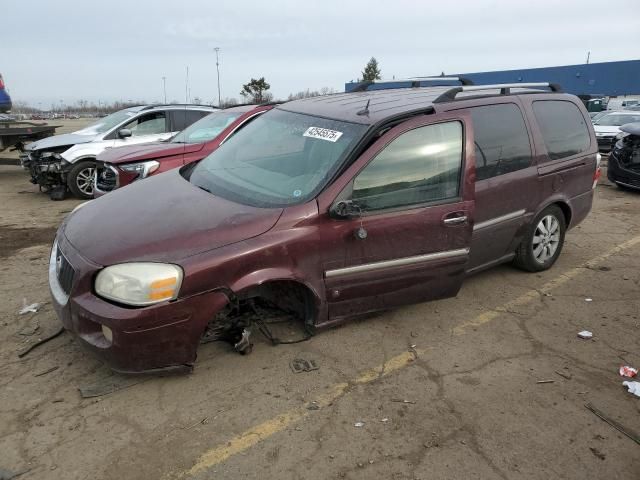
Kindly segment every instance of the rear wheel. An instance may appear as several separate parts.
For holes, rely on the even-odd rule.
[[[518,267],[531,272],[536,272],[549,269],[555,262],[560,254],[563,246],[566,228],[566,223],[564,214],[558,206],[553,205],[548,207],[536,217],[530,226],[525,237],[516,252],[514,263]]]
[[[89,199],[93,198],[94,180],[96,165],[93,160],[83,160],[74,165],[67,176],[67,182],[69,189],[73,194],[75,196],[82,199]]]

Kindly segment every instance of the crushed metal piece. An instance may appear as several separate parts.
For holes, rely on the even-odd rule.
[[[243,355],[246,354],[251,353],[253,345],[250,342],[249,338],[251,334],[251,330],[246,328],[242,330],[240,341],[234,344],[234,349],[239,353]]]
[[[301,358],[295,358],[290,362],[290,366],[294,373],[307,372],[320,369],[318,364],[314,361],[316,360]]]

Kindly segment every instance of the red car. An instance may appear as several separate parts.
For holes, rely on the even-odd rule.
[[[413,88],[359,92],[302,99],[282,104],[257,118],[202,161],[160,175],[81,206],[65,218],[52,249],[48,274],[53,306],[64,326],[117,371],[191,371],[200,342],[226,340],[242,353],[248,351],[252,329],[277,343],[266,326],[288,318],[298,320],[308,335],[360,315],[412,303],[455,296],[468,275],[508,261],[531,273],[551,268],[562,251],[566,231],[581,223],[591,209],[600,161],[595,133],[583,104],[577,97],[561,93],[556,85],[521,83],[483,86]],[[489,295],[496,285],[486,285]]]
[[[109,149],[98,156],[93,197],[100,197],[113,190],[120,188],[138,180],[201,160],[216,149],[234,133],[261,114],[276,106],[272,105],[245,105],[233,107],[215,112],[194,123],[168,141]]]

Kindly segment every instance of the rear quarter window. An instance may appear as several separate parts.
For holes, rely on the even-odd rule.
[[[533,101],[533,109],[542,137],[547,149],[549,160],[555,160],[560,159],[584,152],[589,148],[591,142],[588,128],[585,119],[576,105],[569,101],[549,100]]]

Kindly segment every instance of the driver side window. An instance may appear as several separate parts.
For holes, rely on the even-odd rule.
[[[121,128],[131,130],[133,136],[140,136],[167,133],[166,122],[166,117],[164,112],[155,112],[140,116]]]
[[[398,207],[431,203],[441,203],[459,197],[459,187],[462,164],[463,141],[462,124],[456,121],[419,127],[400,135],[384,148],[358,175],[354,180],[352,198],[363,211],[372,211]]]

